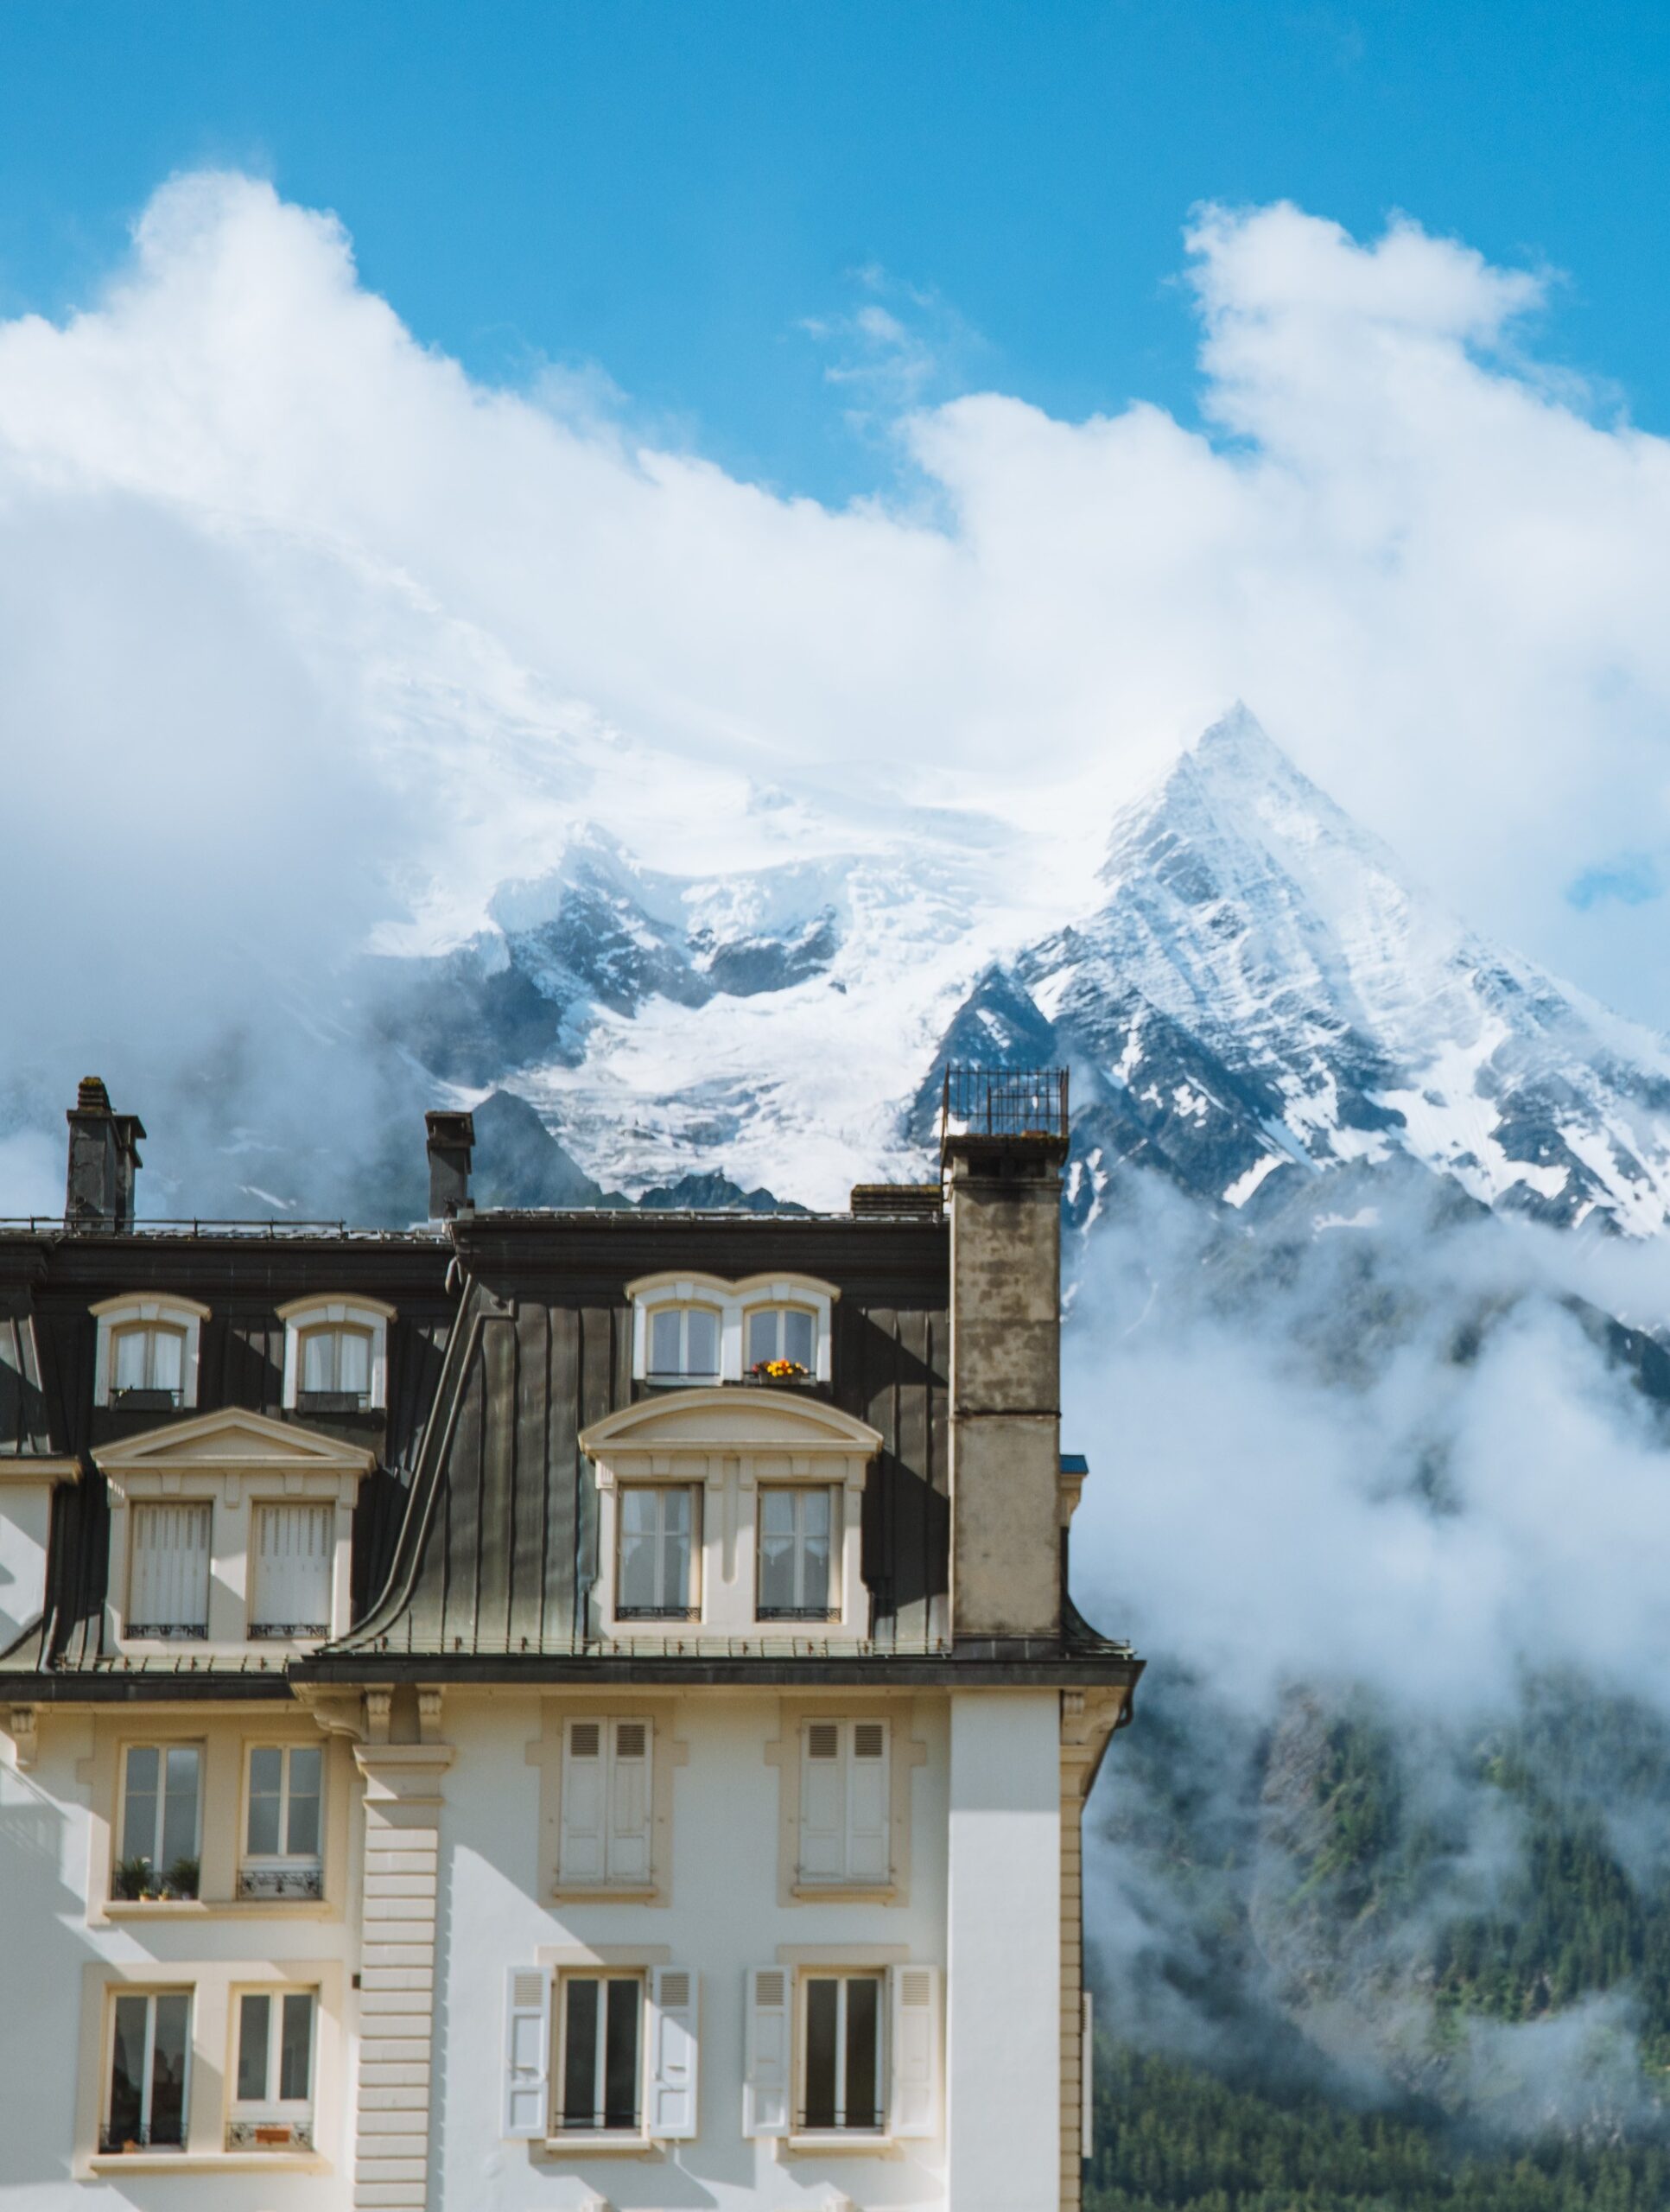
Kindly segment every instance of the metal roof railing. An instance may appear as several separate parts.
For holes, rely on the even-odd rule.
[[[949,1137],[965,1136],[999,1139],[1045,1139],[1064,1142],[1069,1134],[1069,1076],[1066,1068],[997,1069],[964,1065],[947,1065],[943,1080],[941,1122],[942,1151]]]

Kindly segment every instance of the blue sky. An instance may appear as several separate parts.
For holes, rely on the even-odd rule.
[[[1143,396],[1189,416],[1196,332],[1175,277],[1190,206],[1292,199],[1364,236],[1397,207],[1503,264],[1551,264],[1564,272],[1539,339],[1542,353],[1577,365],[1648,427],[1670,427],[1670,313],[1664,285],[1670,9],[1620,4],[455,4],[116,5],[68,0],[0,16],[0,312],[56,312],[93,296],[150,193],[170,171],[220,163],[270,176],[285,197],[341,215],[365,277],[417,334],[490,381],[518,381],[543,359],[602,374],[662,435],[779,487],[839,498],[886,477],[888,454],[861,422],[867,385],[826,373],[876,360],[849,319],[878,306],[911,334],[904,371],[912,397],[992,385],[1072,419]]]

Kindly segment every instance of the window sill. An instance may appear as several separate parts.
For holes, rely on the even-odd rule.
[[[636,1904],[659,1902],[661,1896],[659,1886],[641,1885],[629,1886],[592,1884],[559,1884],[551,1891],[553,1900],[564,1903]]]
[[[180,1899],[106,1901],[96,1916],[90,1916],[90,1925],[105,1922],[158,1918],[200,1919],[206,1918],[242,1919],[274,1916],[298,1920],[338,1917],[334,1908],[326,1900],[313,1898],[276,1899],[225,1900]]]
[[[271,2172],[327,2173],[332,2171],[330,2161],[317,2152],[141,2152],[96,2154],[86,2161],[85,2171],[94,2176],[133,2176],[144,2172],[194,2172],[201,2174],[255,2171]]]
[[[643,2135],[625,2135],[617,2133],[588,2133],[577,2131],[546,2137],[531,2146],[546,2159],[559,2160],[581,2155],[588,2158],[602,2156],[629,2158],[651,2162],[664,2161],[666,2154],[661,2145]]]
[[[895,2139],[886,2133],[853,2130],[794,2133],[776,2139],[781,2155],[795,2157],[876,2156],[892,2157],[902,2155]]]
[[[791,1885],[791,1894],[797,1902],[896,1904],[901,1900],[897,1884],[850,1884],[833,1882],[797,1882]]]

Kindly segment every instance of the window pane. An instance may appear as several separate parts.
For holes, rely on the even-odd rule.
[[[681,1364],[679,1354],[681,1316],[680,1309],[671,1308],[655,1313],[651,1323],[651,1351],[650,1370],[652,1374],[670,1375],[678,1373]]]
[[[361,1330],[344,1330],[338,1338],[339,1378],[337,1388],[365,1395],[370,1393],[371,1337]]]
[[[302,1389],[307,1391],[329,1391],[337,1388],[335,1352],[338,1339],[335,1332],[321,1329],[308,1332],[302,1339]]]
[[[179,1859],[196,1857],[199,1752],[195,1746],[169,1746],[166,1751],[165,1789],[160,1870],[166,1873]]]
[[[691,1554],[691,1493],[686,1489],[662,1491],[663,1533],[661,1589],[660,1603],[668,1609],[688,1609],[689,1605]]]
[[[657,1603],[656,1587],[657,1544],[656,1491],[645,1486],[626,1487],[619,1493],[621,1518],[619,1605],[620,1611],[653,1610]]]
[[[783,1357],[810,1370],[814,1363],[814,1320],[812,1315],[803,1311],[787,1310],[783,1314]]]
[[[280,1798],[283,1753],[279,1747],[262,1746],[251,1751],[246,1849],[251,1855],[276,1855],[280,1850]]]
[[[605,2065],[605,2104],[603,2126],[613,2128],[632,2129],[638,2126],[639,1986],[635,1980],[616,1980],[607,1984],[607,2008]]]
[[[289,1855],[296,1857],[316,1857],[320,1849],[320,1802],[322,1752],[319,1747],[297,1747],[289,1752],[289,1789],[288,1827],[283,1847]]]
[[[598,2124],[594,2106],[599,2021],[600,1983],[593,1978],[574,1977],[565,1983],[566,2012],[562,2119],[564,2126],[588,2128]]]
[[[760,1517],[759,1608],[763,1612],[790,1611],[795,1606],[795,1500],[793,1492],[779,1488],[759,1491]]]
[[[879,1982],[876,1978],[850,1978],[846,1984],[847,2010],[846,2033],[846,2125],[855,2128],[879,2127]]]
[[[114,1387],[119,1389],[144,1388],[148,1331],[131,1327],[116,1333],[113,1341],[114,1362]]]
[[[150,2090],[150,2140],[153,2145],[183,2145],[185,2139],[185,2097],[187,2051],[188,1999],[184,1993],[158,1996],[155,2000],[155,2033]]]
[[[109,2139],[116,2145],[137,2139],[142,2122],[143,2074],[149,1999],[142,1996],[123,1996],[116,2000],[108,2124]]]
[[[312,2030],[313,2000],[310,1993],[288,1993],[283,1999],[279,2093],[280,2101],[292,2102],[307,2101],[310,2093],[310,2060]]]
[[[184,1357],[184,1338],[180,1332],[171,1329],[156,1329],[149,1332],[150,1350],[150,1372],[148,1381],[150,1387],[180,1391],[182,1383]]]
[[[687,1354],[684,1370],[690,1376],[715,1376],[718,1370],[719,1316],[710,1309],[692,1307],[687,1313]]]
[[[157,1849],[157,1800],[160,1753],[156,1746],[133,1746],[128,1751],[126,1761],[126,1789],[121,1852],[121,1858],[155,1859]]]
[[[829,1611],[832,1494],[825,1489],[805,1491],[800,1495],[802,1549],[801,1588],[798,1604],[807,1611]]]
[[[270,2012],[270,1998],[264,1993],[245,1993],[240,2001],[237,2089],[237,2099],[243,2102],[264,2102],[268,2094]]]
[[[836,2085],[837,2013],[840,1985],[835,1979],[816,1978],[808,1982],[806,2003],[805,2126],[811,2130],[837,2126]]]
[[[747,1363],[751,1366],[772,1359],[777,1356],[778,1313],[776,1309],[766,1308],[754,1311],[749,1317],[749,1331]]]

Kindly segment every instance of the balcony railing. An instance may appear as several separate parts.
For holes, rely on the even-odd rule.
[[[1006,1070],[950,1065],[945,1071],[942,1096],[941,1143],[954,1136],[1004,1139],[1065,1141],[1069,1128],[1069,1073],[1064,1068]]]
[[[242,1867],[238,1875],[238,1894],[240,1898],[252,1900],[318,1900],[322,1898],[322,1869],[315,1864],[281,1867]]]

